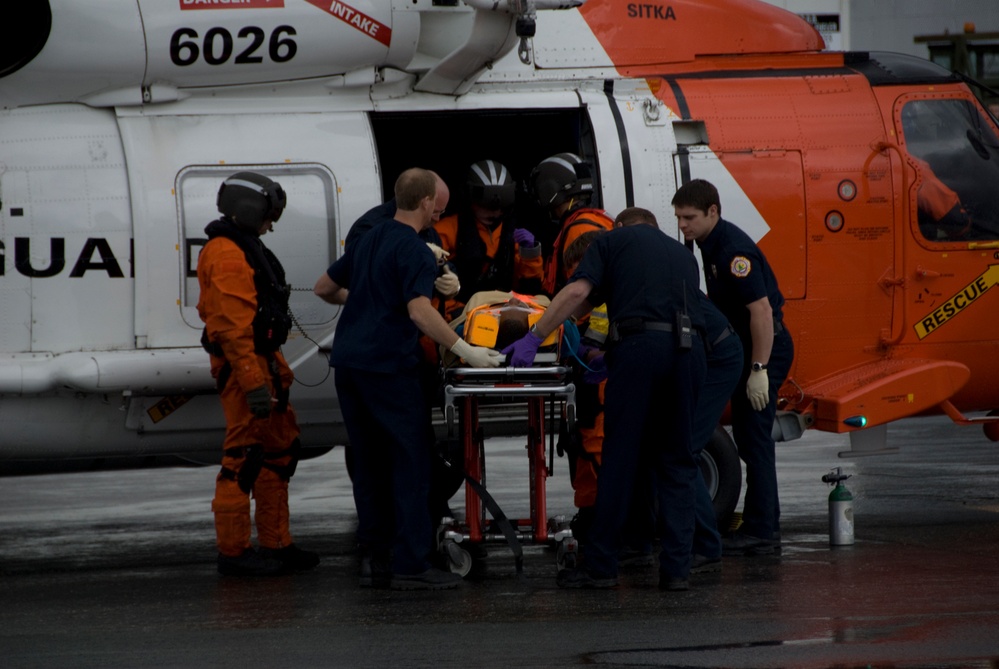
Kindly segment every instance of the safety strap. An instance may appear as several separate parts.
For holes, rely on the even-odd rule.
[[[523,576],[523,550],[512,524],[495,500],[480,482],[465,473],[464,475],[466,482],[478,495],[503,533],[514,554],[517,576]]]
[[[266,468],[275,473],[283,480],[287,481],[295,474],[301,453],[301,441],[296,438],[287,449],[279,451],[265,451],[257,444],[248,446],[227,448],[223,452],[225,456],[237,459],[246,459],[238,472],[223,466],[220,471],[223,479],[238,481],[243,492],[250,492],[262,468]],[[287,465],[278,465],[268,461],[284,458],[284,456],[291,456]]]
[[[277,402],[273,409],[276,413],[284,413],[288,409],[290,397],[290,389],[282,386],[279,369],[276,358],[272,354],[267,354],[268,360],[268,370],[271,374],[272,384],[275,390]],[[221,394],[232,376],[233,368],[226,358],[216,378],[216,391]],[[212,352],[212,355],[225,358],[218,344],[210,344],[219,348],[219,353]]]
[[[560,458],[566,455],[591,463],[598,472],[600,465],[595,454],[585,450],[579,443],[577,439],[581,436],[578,427],[570,432],[565,415],[563,414],[560,420],[558,434],[557,452]]]

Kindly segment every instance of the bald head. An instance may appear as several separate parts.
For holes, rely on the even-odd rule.
[[[431,171],[436,181],[435,204],[432,219],[435,223],[440,219],[446,209],[450,195],[449,188],[442,178],[435,172]]]

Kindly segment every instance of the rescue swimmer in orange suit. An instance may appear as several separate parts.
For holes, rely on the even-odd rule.
[[[574,504],[578,510],[571,522],[572,533],[582,548],[587,543],[597,497],[597,472],[600,465],[604,435],[604,409],[606,378],[606,369],[603,363],[603,353],[609,325],[605,305],[599,305],[577,323],[581,336],[577,357],[587,368],[574,370],[573,379],[576,386],[577,416],[576,433],[567,436],[571,484],[574,491]],[[604,230],[591,230],[582,234],[565,247],[563,261],[567,272],[571,275],[581,260],[590,244]]]
[[[485,291],[514,291],[524,294],[535,294],[541,291],[543,263],[541,246],[528,229],[516,227],[511,215],[515,202],[516,183],[506,166],[494,160],[482,160],[470,165],[466,180],[466,190],[469,207],[467,212],[446,217],[435,223],[435,228],[440,237],[442,247],[450,254],[447,260],[455,265],[461,288],[454,300],[448,301],[445,317],[450,320],[459,315],[464,305],[474,293]]]
[[[291,321],[288,310],[289,290],[281,264],[259,239],[279,219],[287,202],[282,186],[265,176],[251,172],[239,172],[226,179],[220,187],[216,203],[223,216],[205,227],[209,239],[199,255],[198,266],[200,293],[198,312],[205,325],[202,343],[211,355],[211,373],[216,380],[227,424],[221,471],[217,477],[213,502],[218,550],[218,571],[223,574],[252,576],[310,569],[319,563],[318,555],[295,546],[289,528],[288,483],[297,466],[300,432],[288,394],[294,375],[279,349],[285,341]],[[259,551],[251,547],[250,493],[255,498],[255,518]]]
[[[613,220],[602,210],[590,207],[593,191],[593,183],[589,165],[574,153],[560,153],[541,161],[530,174],[530,187],[539,204],[558,222],[559,231],[554,241],[552,250],[544,269],[543,290],[550,296],[556,294],[566,283],[569,276],[563,264],[563,255],[566,248],[583,233],[594,230],[609,230],[613,228]]]

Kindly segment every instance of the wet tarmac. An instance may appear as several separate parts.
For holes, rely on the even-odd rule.
[[[358,588],[352,538],[353,506],[341,448],[301,464],[292,484],[292,528],[300,545],[320,552],[323,562],[311,573],[254,580],[226,578],[215,573],[211,500],[215,470],[203,468],[87,473],[0,479],[0,665],[4,667],[562,667],[784,667],[999,668],[999,449],[976,428],[961,428],[937,418],[903,421],[889,430],[889,444],[902,448],[897,455],[838,459],[849,443],[845,437],[816,433],[778,448],[783,544],[781,555],[724,559],[721,574],[694,576],[689,592],[660,593],[655,567],[623,572],[620,587],[609,591],[562,591],[555,586],[555,552],[544,546],[526,545],[523,576],[517,577],[510,549],[498,544],[458,591],[411,593]],[[525,440],[505,438],[487,441],[488,486],[509,516],[527,515]],[[846,482],[855,497],[856,545],[829,547],[826,485],[819,478],[837,465],[853,477]],[[557,459],[548,486],[549,514],[573,514],[565,459]],[[461,492],[451,506],[462,508]]]

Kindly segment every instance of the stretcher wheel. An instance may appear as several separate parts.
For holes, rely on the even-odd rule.
[[[573,569],[577,566],[578,550],[578,542],[573,538],[567,538],[559,541],[556,551],[556,560],[558,570]]]
[[[473,562],[472,556],[469,552],[452,540],[446,540],[443,545],[443,552],[447,558],[449,571],[459,575],[463,578],[467,576],[472,570]]]

